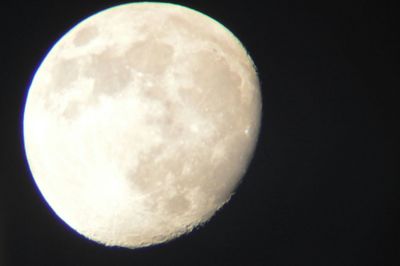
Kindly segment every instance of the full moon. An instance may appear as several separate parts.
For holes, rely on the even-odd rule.
[[[161,243],[175,238],[206,222],[230,199],[245,173],[253,154],[259,133],[261,110],[261,97],[259,80],[252,60],[239,40],[226,28],[206,15],[179,5],[147,2],[126,4],[110,8],[90,16],[69,30],[52,48],[39,66],[28,91],[23,120],[24,142],[27,159],[33,177],[44,198],[59,217],[79,234],[104,245],[137,248]]]

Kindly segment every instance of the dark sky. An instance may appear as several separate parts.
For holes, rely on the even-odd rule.
[[[262,84],[263,106],[263,118],[259,144],[248,172],[232,200],[207,224],[188,235],[166,244],[137,250],[104,247],[78,236],[50,211],[35,186],[26,163],[23,148],[21,128],[24,100],[32,77],[41,60],[53,43],[75,24],[91,14],[125,1],[54,1],[50,3],[34,1],[11,1],[1,4],[1,85],[2,151],[0,189],[0,266],[144,265],[250,265],[282,266],[303,265],[343,266],[352,265],[400,265],[399,218],[399,200],[398,133],[395,129],[398,123],[399,70],[394,68],[399,65],[399,34],[395,24],[399,13],[394,4],[382,1],[250,1],[175,1],[209,15],[228,27],[244,44],[257,65]]]

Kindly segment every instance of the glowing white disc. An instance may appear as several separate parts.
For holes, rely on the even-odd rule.
[[[98,13],[81,22],[64,35],[49,52],[37,71],[29,90],[24,115],[24,138],[27,157],[32,174],[43,196],[58,216],[79,233],[99,243],[134,248],[167,241],[191,230],[196,226],[208,220],[231,196],[244,173],[251,158],[258,135],[261,110],[261,98],[258,78],[252,61],[239,41],[225,27],[199,12],[177,5],[156,3],[141,3],[117,6]]]

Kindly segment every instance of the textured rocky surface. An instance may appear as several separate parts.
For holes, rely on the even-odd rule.
[[[78,232],[98,242],[134,248],[149,245],[171,239],[206,221],[228,200],[245,172],[257,139],[261,109],[259,84],[253,63],[238,40],[221,25],[208,17],[192,10],[175,5],[146,3],[124,5],[101,12],[80,23],[65,35],[53,48],[37,71],[28,95],[24,120],[24,131],[27,156],[34,177],[43,195],[58,215]]]

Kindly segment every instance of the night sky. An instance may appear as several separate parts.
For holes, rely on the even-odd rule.
[[[22,120],[25,97],[35,70],[49,49],[67,30],[86,17],[106,8],[126,1],[54,1],[50,3],[34,1],[9,1],[1,4],[1,89],[2,149],[0,188],[0,266],[148,265],[242,265],[288,266],[299,265],[339,266],[356,265],[400,265],[400,214],[398,133],[395,129],[400,119],[395,114],[398,110],[399,70],[394,68],[399,64],[399,32],[395,26],[398,14],[396,7],[387,1],[222,1],[174,1],[211,16],[226,26],[242,41],[256,64],[262,85],[263,113],[261,133],[254,158],[233,199],[204,226],[187,235],[168,243],[136,250],[103,247],[80,236],[67,226],[53,213],[36,188],[27,165],[22,141]]]

